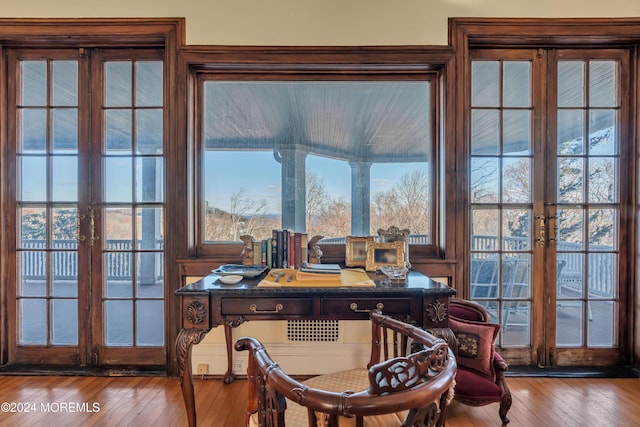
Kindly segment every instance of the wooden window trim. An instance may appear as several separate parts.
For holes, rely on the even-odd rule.
[[[436,144],[434,156],[435,171],[434,177],[438,183],[433,192],[433,199],[437,210],[435,220],[433,245],[413,245],[411,251],[413,264],[443,259],[445,247],[452,247],[451,242],[441,241],[449,235],[443,232],[445,213],[451,209],[444,206],[444,178],[442,169],[446,167],[443,162],[452,156],[443,154],[442,128],[444,101],[442,94],[449,80],[445,77],[454,53],[447,47],[426,46],[322,47],[269,46],[194,46],[185,48],[181,53],[181,68],[185,69],[188,76],[187,86],[189,111],[186,123],[192,124],[184,132],[193,131],[196,135],[190,135],[189,148],[193,170],[191,183],[195,194],[191,204],[193,223],[191,256],[214,265],[241,261],[242,247],[240,243],[224,243],[204,244],[198,230],[200,222],[200,189],[198,133],[200,102],[198,98],[202,80],[207,77],[221,80],[239,76],[262,80],[267,73],[270,80],[355,80],[365,78],[371,80],[408,80],[431,75],[439,90],[433,90],[432,105],[435,116],[434,140]],[[323,245],[324,259],[328,262],[344,262],[345,250],[344,245]]]

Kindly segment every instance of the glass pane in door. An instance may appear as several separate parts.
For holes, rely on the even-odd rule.
[[[502,347],[526,347],[531,345],[531,276],[532,256],[531,231],[533,223],[532,186],[532,112],[531,79],[532,65],[530,61],[474,60],[472,64],[470,191],[472,225],[470,279],[470,298],[484,305],[491,315],[493,321],[502,325],[499,342]]]
[[[619,66],[617,61],[573,60],[558,62],[557,154],[558,222],[556,308],[557,347],[616,347],[617,277],[619,254],[618,236],[619,230],[619,171],[620,155],[618,133],[620,104],[619,83]]]
[[[163,63],[159,61],[108,61],[104,63],[105,91],[103,107],[103,190],[102,223],[105,236],[102,240],[103,278],[104,285],[103,300],[104,344],[108,347],[162,347],[164,343],[164,227],[163,78]]]
[[[18,304],[18,344],[25,346],[77,346],[79,341],[78,318],[78,238],[77,234],[78,212],[78,63],[72,60],[21,60],[19,64],[20,90],[16,107],[18,135],[16,149],[17,179],[17,212],[18,240],[17,244],[18,278],[16,295]]]

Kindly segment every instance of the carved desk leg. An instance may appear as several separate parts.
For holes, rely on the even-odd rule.
[[[191,354],[193,345],[199,343],[211,328],[208,305],[209,303],[208,296],[204,295],[194,295],[196,296],[183,297],[181,303],[182,329],[179,333],[176,340],[176,356],[181,387],[184,402],[190,427],[196,427],[196,415],[194,393],[192,377]]]
[[[208,331],[205,329],[182,329],[178,335],[176,342],[176,350],[178,369],[182,393],[188,420],[188,425],[191,427],[196,427],[196,413],[194,393],[192,377],[191,358],[191,354],[192,346],[199,343]]]
[[[229,323],[225,323],[224,327],[226,347],[227,357],[227,370],[224,376],[224,383],[228,384],[232,383],[235,379],[235,375],[233,372],[233,354],[232,331],[232,327]]]
[[[226,346],[227,358],[227,370],[224,376],[224,383],[228,384],[232,383],[235,379],[235,375],[233,372],[233,343],[232,328],[238,327],[238,326],[246,321],[245,316],[229,316],[224,318],[224,329]]]

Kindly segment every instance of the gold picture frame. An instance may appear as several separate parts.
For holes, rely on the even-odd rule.
[[[381,228],[377,230],[378,236],[377,240],[380,242],[403,242],[405,246],[405,267],[411,269],[411,264],[409,258],[409,242],[408,238],[410,234],[410,229],[401,229],[396,226],[391,226],[386,229]]]
[[[406,242],[408,237],[410,233],[410,229],[400,229],[396,226],[391,226],[386,229],[381,228],[377,230],[380,242],[395,242],[397,241]]]
[[[395,241],[397,242],[372,242],[367,247],[366,271],[374,271],[378,270],[383,266],[405,267],[405,242]]]
[[[345,262],[346,266],[351,267],[360,266],[365,267],[367,262],[367,249],[369,244],[373,242],[373,236],[367,236],[359,237],[355,236],[346,236],[346,253]]]

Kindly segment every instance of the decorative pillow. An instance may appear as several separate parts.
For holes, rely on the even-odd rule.
[[[450,317],[449,322],[450,327],[456,337],[458,349],[457,360],[459,366],[465,367],[474,371],[493,380],[495,376],[493,364],[494,343],[500,329],[500,325],[491,323],[471,321]]]

